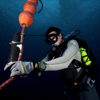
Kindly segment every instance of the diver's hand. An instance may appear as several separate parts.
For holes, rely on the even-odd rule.
[[[10,77],[15,76],[22,76],[30,74],[34,69],[33,64],[32,62],[27,62],[18,61],[14,62],[15,63],[11,66],[10,70],[11,72]],[[6,70],[5,68],[4,70]]]
[[[10,67],[11,68],[14,63],[15,65],[15,62],[10,62],[6,64],[4,68],[4,71],[10,71]]]

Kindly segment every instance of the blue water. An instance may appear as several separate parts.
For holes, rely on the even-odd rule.
[[[39,14],[38,11],[40,10],[41,6],[40,1],[37,7],[37,11],[35,15],[32,17],[34,17],[34,21],[33,25],[25,30],[25,34],[45,34],[46,30],[51,26],[54,26],[59,28],[63,31],[60,32],[65,36],[71,31],[76,30],[81,30],[81,34],[80,35],[84,37],[92,50],[94,54],[97,59],[98,65],[99,70],[100,68],[100,43],[100,0],[42,0],[44,5],[43,9]],[[63,85],[60,79],[60,73],[61,72],[58,71],[54,72],[44,72],[40,78],[37,74],[33,74],[29,75],[26,79],[20,77],[16,78],[16,80],[11,83],[1,91],[0,92],[0,100],[3,98],[2,100],[5,100],[5,98],[12,100],[54,100],[52,99],[60,100],[64,100],[65,98],[63,95]],[[9,42],[11,42],[12,36],[15,33],[19,31],[21,32],[21,28],[19,24],[18,19],[19,14],[23,11],[23,4],[27,1],[25,0],[1,0],[0,3],[0,55],[0,84],[2,83],[9,78],[10,74],[9,72],[4,72],[3,68],[7,62],[10,46],[9,47]],[[24,40],[24,50],[22,60],[25,61],[39,61],[45,57],[46,55],[46,51],[47,51],[51,48],[44,41],[45,37],[43,36],[39,36],[41,37],[25,37]],[[100,96],[100,81],[99,79],[100,75],[99,73],[95,84],[97,88],[99,94]],[[100,69],[99,72],[100,74]]]

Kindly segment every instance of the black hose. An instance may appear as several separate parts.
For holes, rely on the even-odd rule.
[[[41,12],[43,8],[43,4],[41,0],[39,0],[42,6],[40,10],[37,12],[40,13]]]

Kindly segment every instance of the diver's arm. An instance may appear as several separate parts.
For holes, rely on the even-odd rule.
[[[34,62],[17,61],[16,60],[12,66],[5,66],[4,70],[7,71],[5,70],[10,69],[11,73],[10,77],[11,75],[11,77],[14,76],[20,76],[27,75],[31,73],[38,72],[49,71],[60,70],[68,67],[72,60],[75,59],[79,59],[79,48],[78,44],[76,40],[70,40],[68,43],[67,48],[64,53],[62,57],[57,58],[53,60],[48,61]],[[48,55],[45,59],[46,60],[48,59]]]
[[[46,63],[46,67],[45,71],[51,71],[56,70],[60,70],[68,67],[72,60],[75,59],[76,54],[78,53],[79,47],[79,46],[76,40],[70,40],[67,45],[67,48],[64,53],[62,57],[57,58],[53,60],[47,61],[43,61]]]

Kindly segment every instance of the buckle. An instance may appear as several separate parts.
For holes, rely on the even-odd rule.
[[[93,80],[90,78],[88,78],[86,82],[90,87],[93,87],[93,85],[95,82],[95,80]]]

